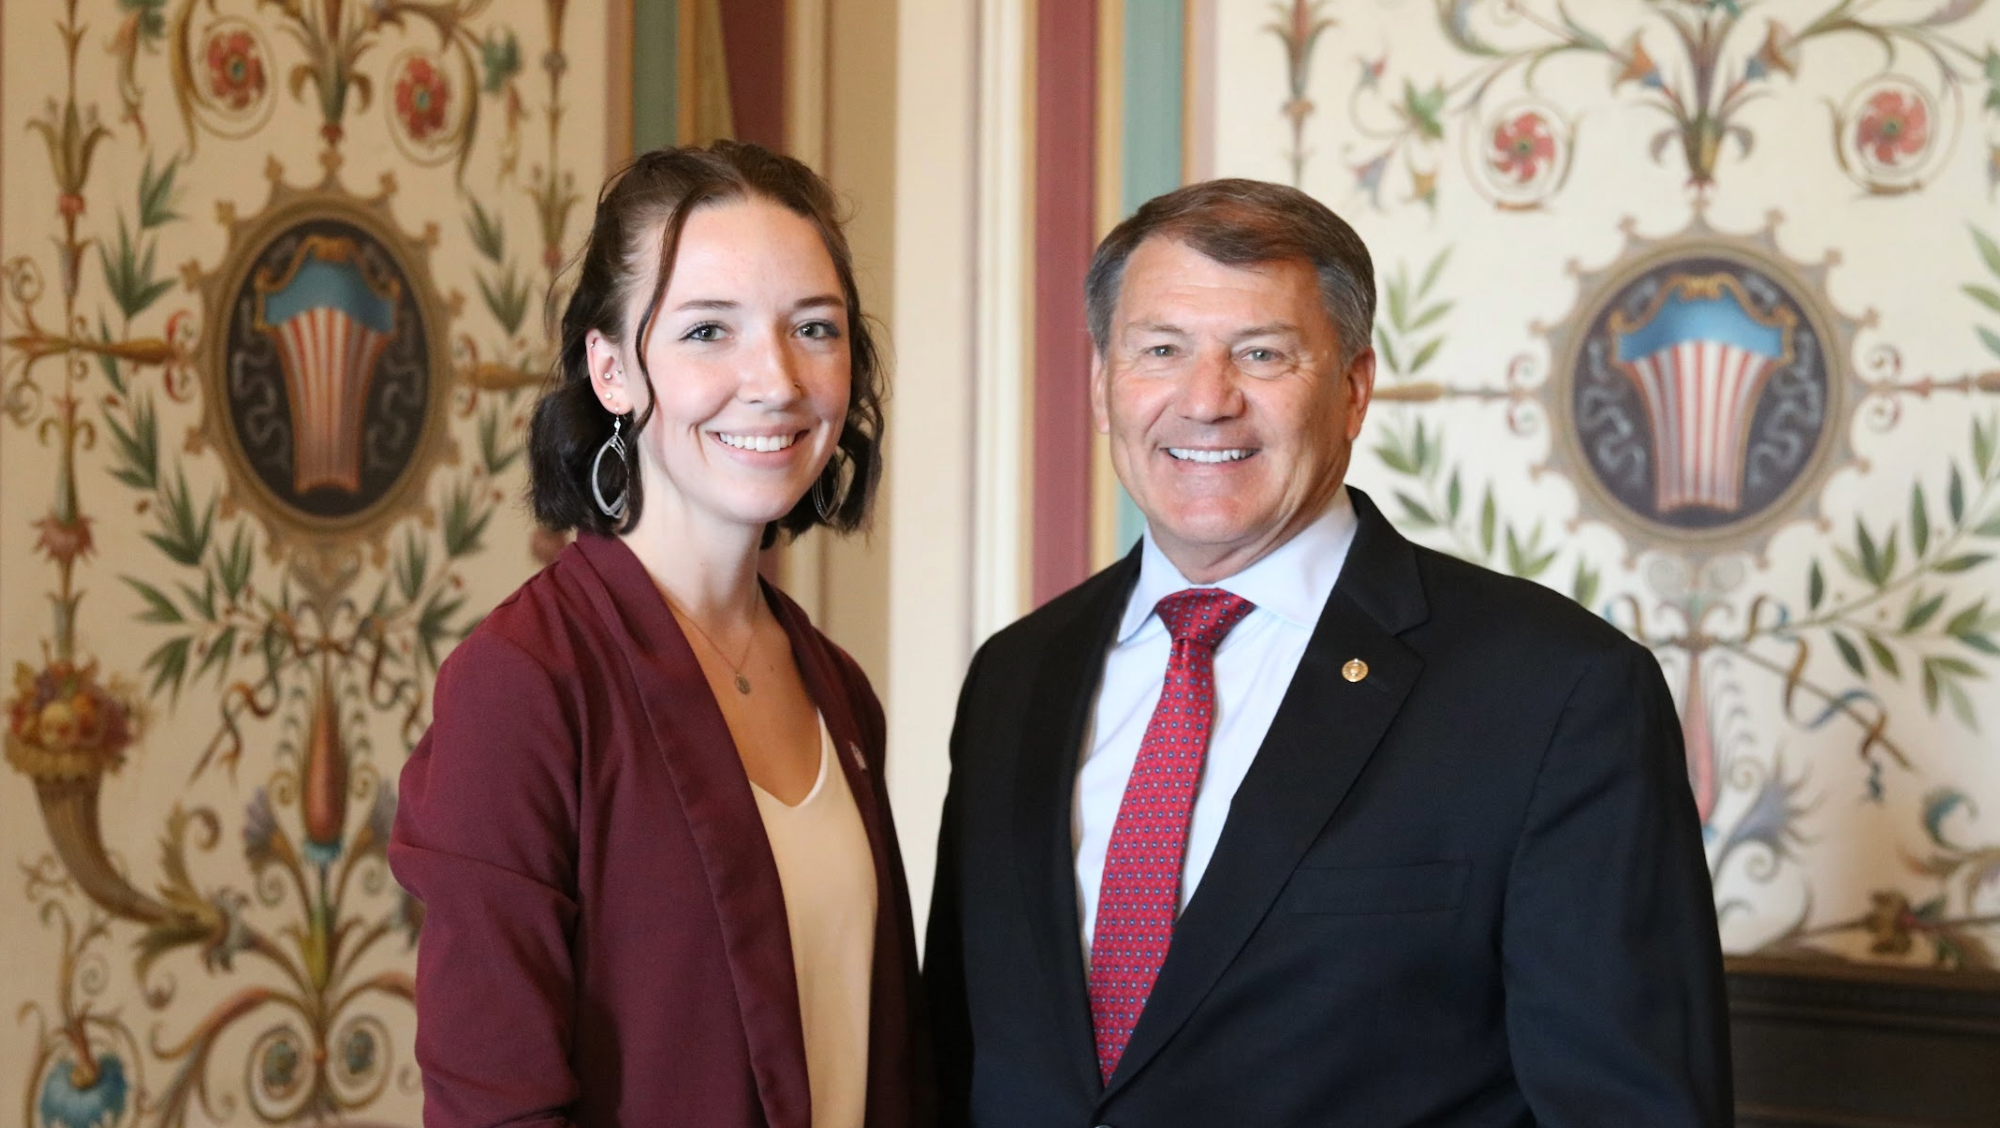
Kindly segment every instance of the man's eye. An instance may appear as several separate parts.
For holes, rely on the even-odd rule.
[[[1279,359],[1279,354],[1274,350],[1266,348],[1252,348],[1245,350],[1243,356],[1246,361],[1260,364],[1273,362]]]
[[[684,340],[704,342],[712,342],[721,339],[724,332],[722,325],[711,322],[696,324],[683,335]]]
[[[1145,351],[1146,356],[1158,358],[1165,358],[1175,356],[1177,352],[1176,346],[1168,344],[1161,344],[1149,347]]]

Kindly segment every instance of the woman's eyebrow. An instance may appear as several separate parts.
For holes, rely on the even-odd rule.
[[[732,311],[742,308],[742,303],[731,299],[711,298],[694,298],[674,306],[674,312],[689,311]],[[840,296],[832,294],[820,294],[804,298],[793,304],[793,311],[832,306],[844,309],[846,303]]]
[[[697,298],[683,302],[674,307],[676,312],[682,311],[695,310],[728,311],[740,308],[740,303],[729,299]]]

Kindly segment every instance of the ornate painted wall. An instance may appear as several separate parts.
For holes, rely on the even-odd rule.
[[[1729,950],[1991,969],[2000,945],[2000,327],[2000,10],[1979,0],[1655,0],[1566,5],[1549,0],[1219,0],[1200,64],[1212,74],[1212,99],[1193,103],[1194,150],[1212,153],[1213,172],[1297,182],[1352,220],[1375,252],[1382,294],[1377,400],[1352,474],[1406,531],[1439,548],[1562,589],[1653,647],[1677,692]]]
[[[6,5],[0,25],[0,530],[0,657],[7,665],[5,771],[0,773],[0,1012],[0,1114],[49,1128],[338,1118],[411,1123],[418,1117],[409,984],[418,912],[389,877],[382,855],[401,760],[423,725],[436,661],[544,552],[519,505],[522,412],[547,360],[540,299],[583,223],[607,156],[606,6],[554,0],[50,0]]]

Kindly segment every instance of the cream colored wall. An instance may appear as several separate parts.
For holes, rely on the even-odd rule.
[[[888,701],[892,764],[890,782],[916,903],[928,904],[938,813],[948,773],[947,748],[959,684],[969,654],[972,592],[975,153],[969,127],[975,116],[976,3],[972,0],[926,0],[904,4],[899,21],[896,236],[896,348],[901,376],[889,454],[896,469],[886,497],[891,526]]]
[[[932,874],[938,813],[948,777],[947,744],[958,688],[972,645],[974,472],[976,245],[979,4],[974,0],[794,0],[794,148],[823,170],[853,211],[849,231],[865,305],[885,330],[880,338],[891,360],[885,473],[872,531],[845,539],[811,536],[786,551],[783,580],[822,628],[861,662],[885,705],[890,735],[890,785],[917,914],[925,913]],[[810,42],[823,27],[822,56]]]
[[[895,435],[903,372],[894,345],[895,305],[894,272],[897,137],[884,123],[894,120],[897,109],[896,0],[824,0],[826,39],[823,170],[850,209],[849,236],[865,307],[878,322],[878,339],[890,361],[888,427]],[[889,611],[888,545],[894,525],[888,505],[878,505],[874,525],[867,533],[841,539],[820,537],[815,616],[822,628],[854,654],[881,693],[890,669],[887,626]],[[896,473],[893,458],[887,473]]]

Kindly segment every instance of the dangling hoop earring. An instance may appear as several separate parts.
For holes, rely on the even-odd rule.
[[[620,519],[624,513],[630,490],[627,448],[621,436],[622,416],[614,416],[614,432],[598,449],[592,463],[590,475],[590,483],[596,504],[604,515],[613,520]],[[628,476],[628,482],[615,499],[607,500],[601,486],[601,464],[607,453],[613,454]]]
[[[810,492],[816,511],[823,522],[832,525],[834,517],[833,507],[829,505],[825,495],[825,484],[828,478],[836,475],[824,471],[813,483]],[[829,463],[829,471],[833,467]]]

